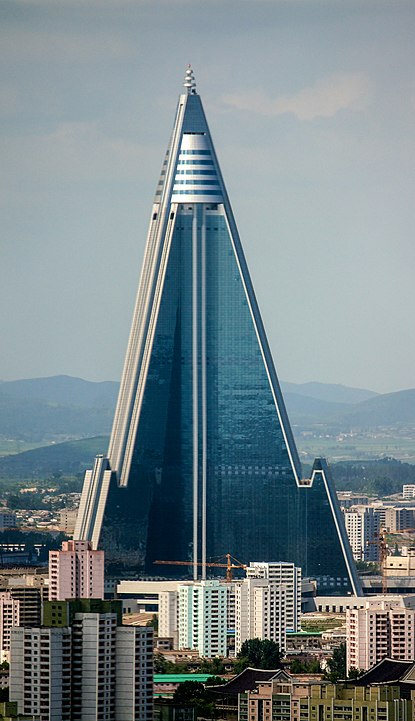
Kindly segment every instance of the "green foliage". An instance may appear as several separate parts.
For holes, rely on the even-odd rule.
[[[178,674],[183,674],[191,672],[187,663],[175,663],[165,658],[161,653],[155,651],[154,656],[154,673],[161,674],[165,673]]]
[[[204,685],[206,687],[222,685],[226,683],[226,679],[222,678],[219,676],[212,676],[208,679],[207,679]]]
[[[402,484],[415,483],[415,465],[402,462],[393,458],[386,458],[376,461],[354,461],[334,463],[331,467],[332,473],[336,488],[373,495],[385,496],[402,492]]]
[[[158,634],[158,618],[157,614],[153,614],[153,616],[151,620],[147,621],[146,626],[147,627],[152,627],[154,631],[154,635],[157,636]]]
[[[11,509],[40,510],[38,509],[47,510],[51,510],[51,505],[49,500],[48,504],[44,502],[43,494],[36,492],[26,492],[28,493],[10,494],[7,499],[7,506]]]
[[[7,486],[8,490],[12,490],[12,484],[16,489],[16,482],[39,486],[47,480],[50,486],[50,479],[53,478],[53,485],[59,485],[63,492],[68,492],[67,483],[72,486],[70,490],[77,491],[81,490],[84,470],[90,466],[92,458],[97,454],[105,452],[108,444],[108,439],[105,435],[74,441],[67,441],[40,447],[36,449],[0,458],[0,475],[1,489]],[[53,475],[62,473],[64,468],[65,476],[58,479]]]
[[[185,681],[179,684],[174,694],[174,701],[180,703],[193,703],[205,698],[205,688],[202,682],[196,681]]]
[[[247,667],[251,667],[259,669],[277,669],[282,667],[281,660],[281,656],[278,643],[272,641],[267,639],[263,640],[257,638],[248,640],[243,643],[240,651],[237,656],[237,662],[235,666],[236,673],[239,673]]]
[[[200,673],[219,675],[225,673],[225,665],[222,659],[218,657],[216,657],[211,660],[203,659],[200,669]]]
[[[349,670],[348,676],[347,678],[351,680],[354,680],[360,677],[365,671],[361,669],[351,668]]]
[[[318,660],[314,659],[308,661],[300,658],[294,658],[290,664],[290,672],[293,674],[317,674],[322,673],[322,669]]]
[[[356,562],[356,568],[357,570],[365,573],[365,575],[377,575],[379,572],[379,564],[373,562],[357,561]]]
[[[154,674],[162,674],[169,673],[168,668],[169,661],[161,654],[156,652],[153,657],[154,669]]]
[[[174,694],[173,699],[176,704],[187,704],[195,707],[197,716],[203,718],[215,718],[215,699],[212,693],[201,683],[197,681],[185,681],[179,685]]]
[[[334,649],[332,658],[328,660],[325,674],[327,679],[333,683],[336,683],[340,679],[346,679],[347,672],[346,669],[346,644],[342,643],[339,647]]]

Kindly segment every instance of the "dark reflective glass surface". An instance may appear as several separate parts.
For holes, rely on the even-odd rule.
[[[291,468],[268,377],[225,217],[218,212],[208,211],[204,217],[201,205],[194,205],[190,211],[185,205],[177,214],[133,460],[127,488],[120,489],[113,483],[108,499],[101,540],[112,563],[136,573],[138,568],[157,575],[184,575],[182,566],[152,566],[155,559],[191,560],[193,550],[193,419],[192,292],[193,234],[196,240],[197,355],[198,445],[199,494],[198,513],[201,529],[202,419],[204,412],[206,421],[207,557],[218,556],[228,552],[242,561],[293,561],[302,567],[304,575],[327,576],[326,588],[341,592],[350,589],[343,584],[347,575],[324,484],[319,477],[313,488],[298,488]],[[206,326],[206,407],[203,403],[202,330]],[[202,275],[207,279],[204,297]]]

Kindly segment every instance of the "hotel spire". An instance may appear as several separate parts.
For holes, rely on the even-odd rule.
[[[310,479],[303,479],[297,450],[238,231],[192,69],[189,64],[185,74],[185,92],[180,95],[173,128],[152,207],[144,259],[108,454],[96,459],[94,469],[86,474],[74,538],[91,541],[94,547],[104,547],[108,561],[122,572],[164,573],[166,569],[153,565],[156,559],[188,561],[195,578],[206,573],[205,559],[228,552],[245,563],[257,558],[264,561],[287,560],[301,567],[304,575],[318,578],[320,593],[357,591],[358,583],[348,539],[326,463],[317,460]],[[254,202],[250,203],[251,213],[257,212]]]

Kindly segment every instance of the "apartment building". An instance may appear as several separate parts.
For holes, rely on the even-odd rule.
[[[393,600],[383,601],[373,601],[367,600],[365,608],[347,609],[346,615],[347,668],[368,669],[386,656],[395,660],[406,660],[415,658],[415,610],[403,607]]]
[[[375,541],[378,537],[381,526],[381,518],[375,507],[368,505],[356,505],[347,509],[344,513],[344,517],[346,529],[355,562],[356,561],[376,562],[379,558],[379,549]]]
[[[89,598],[104,599],[104,551],[92,550],[91,542],[84,541],[68,541],[62,543],[62,550],[49,551],[49,600],[60,600],[80,598]]]
[[[10,642],[10,636],[12,628],[20,625],[20,602],[12,597],[12,595],[8,592],[0,593],[0,658],[1,662],[9,660]]]
[[[235,584],[235,654],[239,652],[243,643],[251,638],[268,639],[278,643],[281,651],[285,651],[286,641],[286,587],[272,582],[265,578],[248,578]]]
[[[19,714],[38,715],[42,721],[71,721],[71,628],[30,628],[16,627],[11,629],[10,664],[10,700],[17,702]]]
[[[69,601],[45,601],[43,628],[12,628],[10,659],[10,699],[18,703],[19,713],[40,715],[42,721],[152,721],[153,705],[153,630],[146,627],[122,626],[121,602],[89,599]]]
[[[301,568],[297,567],[294,563],[286,562],[251,562],[246,570],[246,579],[255,578],[267,579],[271,585],[285,586],[285,615],[286,631],[298,632],[301,627]]]
[[[177,590],[167,590],[159,592],[159,624],[158,629],[160,637],[171,638],[173,643],[173,648],[178,648],[179,612],[179,594]]]
[[[178,590],[178,645],[179,649],[187,648],[198,649],[200,655],[205,657],[226,656],[227,644],[227,583],[215,580],[203,580],[180,584]]]

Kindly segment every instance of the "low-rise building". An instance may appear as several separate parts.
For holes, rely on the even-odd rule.
[[[333,684],[323,679],[321,675],[290,674],[284,670],[267,671],[254,669],[247,669],[226,684],[216,687],[214,691],[218,699],[217,710],[221,717],[241,721],[413,721],[413,702],[414,662],[397,663],[386,659],[362,677],[355,681],[343,681]]]
[[[12,528],[16,528],[17,524],[16,514],[12,511],[7,508],[0,508],[0,532],[3,532],[8,529]]]

